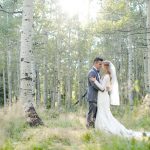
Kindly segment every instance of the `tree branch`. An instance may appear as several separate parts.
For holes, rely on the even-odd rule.
[[[22,14],[22,11],[18,11],[10,12],[6,10],[2,9],[0,9],[0,11],[5,12],[3,13],[14,14]],[[1,6],[1,8],[2,8],[2,7]]]

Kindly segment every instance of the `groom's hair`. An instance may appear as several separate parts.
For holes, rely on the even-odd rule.
[[[99,61],[103,61],[104,60],[100,57],[97,57],[95,58],[93,63],[95,63]]]

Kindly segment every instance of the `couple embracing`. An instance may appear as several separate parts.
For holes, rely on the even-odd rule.
[[[150,137],[150,132],[133,131],[126,128],[113,116],[110,109],[110,105],[120,105],[119,95],[118,84],[115,66],[109,61],[103,61],[103,59],[97,56],[94,60],[92,69],[89,71],[88,76],[88,91],[87,95],[89,107],[88,110],[86,127],[89,128],[90,126],[94,126],[98,130],[117,135],[130,138],[134,137],[135,138],[140,138],[144,135]],[[100,71],[104,71],[104,75],[102,76]]]

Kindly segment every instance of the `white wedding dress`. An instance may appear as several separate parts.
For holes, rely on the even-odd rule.
[[[98,98],[97,105],[98,109],[96,118],[95,123],[95,128],[102,131],[107,132],[112,134],[121,136],[130,138],[134,137],[135,138],[141,138],[143,136],[143,132],[141,132],[130,130],[126,129],[112,114],[110,110],[110,100],[111,100],[109,95],[107,91],[105,90],[104,92],[98,91]],[[97,81],[95,81],[95,83],[98,87],[102,89],[102,88],[106,89],[106,87],[110,87],[110,77],[107,73],[101,81],[101,83],[100,83]],[[150,132],[144,132],[147,135],[145,136],[150,136]]]

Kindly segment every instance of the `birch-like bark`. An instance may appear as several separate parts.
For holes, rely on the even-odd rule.
[[[144,66],[144,85],[145,91],[147,94],[148,90],[148,46],[144,51],[144,60],[143,58]]]
[[[48,94],[48,75],[47,70],[48,72],[47,59],[47,53],[44,53],[43,57],[44,71],[44,78],[43,82],[44,86],[43,91],[44,107],[46,108],[47,104]],[[48,41],[48,30],[45,26],[43,30],[43,35],[44,37],[43,38],[44,48],[46,51],[47,52],[48,47],[47,49]],[[46,19],[46,15],[45,11],[43,11],[42,18],[45,19]],[[40,1],[45,5],[46,5],[46,1],[44,0]]]
[[[61,45],[60,40],[59,38],[58,40],[57,43],[58,41],[57,46],[57,50],[56,54],[57,52],[56,63],[57,67],[56,65],[57,69],[57,95],[58,109],[60,109],[61,105],[61,94],[60,89],[61,83],[60,79],[61,81],[60,76],[60,53],[59,55],[60,47],[60,43]]]
[[[78,98],[80,106],[82,105],[82,101],[81,96],[82,95],[81,92],[81,53],[80,50],[81,52],[80,47],[80,41],[79,36],[80,38],[79,30],[78,32]],[[90,66],[89,65],[89,67],[90,67]]]
[[[20,90],[19,85],[20,87],[20,79],[19,81],[20,75],[20,69],[18,68],[20,68],[18,60],[17,61],[17,73],[16,71],[17,79],[17,86],[16,91],[17,101],[19,97]],[[18,59],[20,55],[20,54],[19,52]]]
[[[71,51],[70,53],[71,49],[70,41],[71,39],[71,31],[69,28],[69,34],[68,49],[68,54],[69,52],[68,61],[68,68],[67,73],[68,71],[67,75],[66,86],[67,86],[66,89],[66,103],[67,105],[66,104],[67,108],[70,108],[71,106],[71,66],[70,68],[71,60],[71,56],[70,55]]]
[[[23,103],[26,117],[27,117],[27,122],[32,126],[42,125],[43,123],[37,114],[33,105],[32,85],[32,72],[31,67],[32,53],[33,55],[32,48],[32,34],[33,16],[33,1],[29,0],[24,0],[23,3],[23,12],[22,23],[21,42],[20,62],[20,98]]]
[[[40,90],[40,83],[39,72],[39,68],[36,64],[36,105],[39,106],[40,104],[40,99],[41,95]]]
[[[52,95],[51,108],[55,108],[56,96],[57,86],[56,88],[57,83],[56,85],[56,78],[57,74],[56,73],[58,72],[55,71],[55,67],[53,70],[54,77],[53,75],[52,88]]]
[[[133,92],[132,94],[133,86],[133,49],[132,38],[129,31],[130,31],[130,27],[128,27],[127,43],[128,57],[128,97],[130,105],[131,111],[133,108]],[[129,0],[126,0],[126,6],[127,12],[130,11],[129,2]]]
[[[31,65],[32,77],[32,91],[33,99],[35,96],[35,91],[36,77],[36,66],[33,54],[32,55]]]
[[[150,0],[147,0],[147,57],[145,58],[146,60],[147,66],[145,63],[146,67],[145,65],[146,70],[145,68],[146,72],[144,73],[148,75],[144,75],[146,76],[145,82],[147,82],[147,83],[146,87],[148,92],[150,93]]]
[[[10,41],[8,41],[7,57],[7,68],[8,82],[8,93],[9,105],[12,105],[12,72],[11,68],[12,56],[12,50],[11,46],[12,48]]]
[[[4,100],[4,106],[5,108],[7,104],[6,97],[6,84],[5,73],[5,69],[3,69],[3,88]]]
[[[131,109],[133,109],[133,92],[132,94],[133,86],[133,51],[132,44],[132,40],[129,34],[128,36],[128,97]]]
[[[43,93],[44,105],[46,108],[47,104],[48,92],[48,88],[47,90],[48,87],[48,83],[47,85],[48,81],[47,83],[48,78],[47,75],[47,69],[48,71],[47,66],[47,60],[45,56],[43,61],[44,65],[44,86],[43,91],[44,89]]]
[[[17,87],[15,84],[16,88],[16,100],[18,100],[20,91],[19,92],[20,88],[20,63],[18,58],[20,57],[20,38],[19,40],[20,37],[19,36],[20,32],[19,34],[19,30],[17,30],[17,35],[19,38],[18,38],[17,45],[17,53],[16,64],[17,68],[16,72],[16,76],[17,82],[16,80]]]

